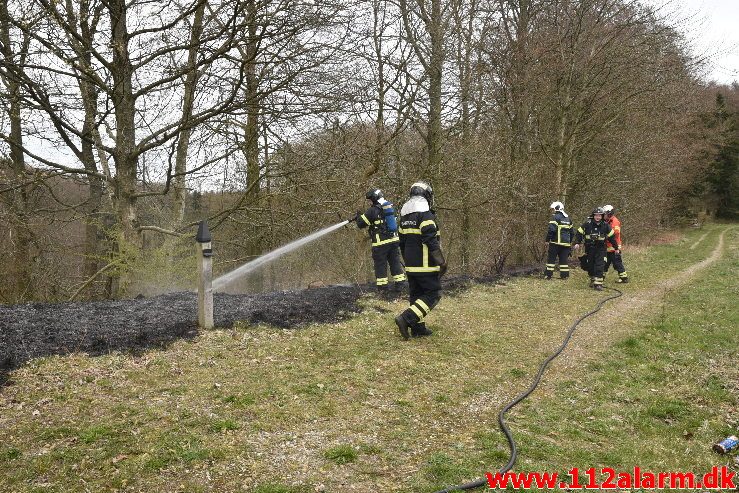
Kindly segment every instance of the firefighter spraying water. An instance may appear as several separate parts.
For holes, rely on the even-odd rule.
[[[393,204],[385,198],[383,192],[379,189],[370,189],[365,196],[371,205],[364,214],[358,211],[354,219],[359,228],[367,228],[372,244],[372,255],[377,289],[380,294],[388,292],[389,280],[387,270],[389,264],[393,282],[394,291],[401,291],[406,285],[406,278],[400,256],[399,242],[397,221]]]

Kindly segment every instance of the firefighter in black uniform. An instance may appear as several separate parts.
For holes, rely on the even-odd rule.
[[[404,287],[406,279],[400,257],[398,230],[393,204],[385,199],[380,189],[372,189],[367,192],[366,197],[373,205],[363,214],[357,211],[356,222],[359,228],[369,227],[369,234],[372,244],[372,255],[378,292],[383,293],[387,292],[389,281],[387,270],[388,262],[394,283],[394,290],[399,291]]]
[[[423,320],[436,305],[441,298],[441,276],[447,271],[447,265],[440,246],[439,232],[433,207],[433,191],[431,186],[423,181],[412,184],[409,200],[402,206],[399,229],[401,250],[404,259],[408,278],[410,307],[394,319],[403,338],[428,336],[432,334],[431,330],[427,329]]]
[[[570,274],[568,260],[573,237],[573,227],[572,222],[568,215],[565,213],[563,203],[556,201],[549,206],[555,211],[549,223],[546,238],[548,244],[548,253],[545,274],[547,280],[551,280],[556,266],[557,260],[559,260],[560,279],[567,280]]]
[[[606,241],[617,249],[618,247],[614,232],[608,223],[604,219],[604,212],[601,207],[597,207],[593,212],[590,218],[577,229],[574,248],[578,249],[583,240],[585,241],[585,251],[587,258],[586,262],[588,267],[588,272],[590,276],[590,286],[599,291],[603,289],[603,279],[606,256]]]

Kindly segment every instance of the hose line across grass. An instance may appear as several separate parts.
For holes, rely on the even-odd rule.
[[[518,451],[516,444],[510,431],[505,421],[505,414],[514,407],[529,396],[538,386],[545,370],[550,363],[563,352],[569,342],[577,327],[583,320],[599,311],[606,302],[624,295],[620,290],[613,288],[604,288],[615,292],[616,293],[599,301],[593,309],[581,316],[572,324],[559,348],[542,363],[530,387],[501,409],[498,415],[498,423],[500,428],[506,436],[510,451],[510,458],[507,464],[499,470],[499,474],[504,474],[512,469],[517,459]],[[467,483],[450,487],[434,493],[450,493],[456,491],[473,489],[483,486],[488,482],[486,478],[480,478],[480,479]]]

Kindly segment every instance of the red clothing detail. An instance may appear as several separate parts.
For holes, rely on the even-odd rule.
[[[611,227],[614,232],[614,236],[617,244],[618,244],[620,249],[622,244],[621,237],[621,224],[619,219],[615,216],[611,216],[607,221]],[[612,253],[616,249],[609,243],[607,246],[607,251]]]

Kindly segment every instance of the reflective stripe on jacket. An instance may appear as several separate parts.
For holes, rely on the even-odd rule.
[[[558,210],[552,217],[549,223],[546,239],[545,241],[562,246],[570,246],[573,239],[573,227],[571,219],[565,216]]]
[[[358,216],[356,221],[359,228],[369,227],[369,234],[373,247],[379,246],[390,243],[398,242],[399,240],[397,233],[388,231],[385,225],[384,213],[379,206],[373,204],[365,213]]]
[[[621,236],[621,224],[619,219],[615,216],[611,216],[608,222],[612,229],[614,233],[615,239],[620,251],[622,243]],[[607,251],[612,252],[617,249],[609,245]]]
[[[617,245],[614,232],[606,221],[602,221],[598,223],[591,219],[589,219],[578,228],[575,238],[575,243],[580,243],[584,240],[586,244],[591,243],[602,244],[606,241],[617,247]]]
[[[429,274],[439,272],[440,269],[428,253],[440,249],[439,233],[435,215],[430,211],[423,212],[413,212],[401,217],[399,226],[400,246],[405,263],[405,269],[407,274]]]

